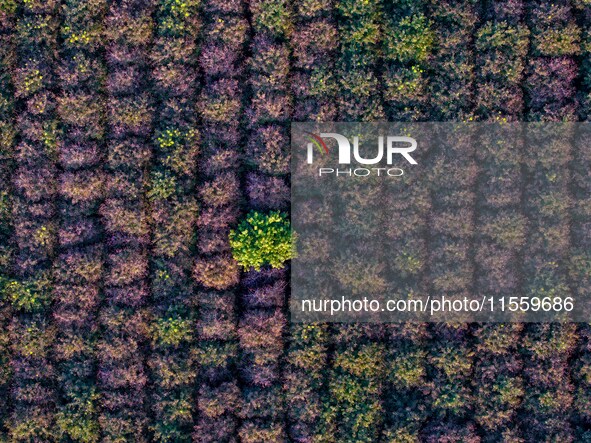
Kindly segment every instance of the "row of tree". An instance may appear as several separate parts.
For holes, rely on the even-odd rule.
[[[206,0],[204,4],[203,28],[204,36],[198,64],[203,74],[202,85],[196,108],[202,123],[202,144],[198,162],[198,198],[200,207],[197,222],[197,259],[194,269],[194,277],[199,286],[196,296],[197,310],[195,364],[199,367],[196,417],[192,441],[199,442],[231,441],[236,438],[239,426],[240,392],[237,363],[239,356],[237,328],[237,314],[239,271],[238,265],[231,258],[228,234],[240,215],[242,194],[239,168],[241,159],[238,148],[244,141],[240,128],[244,104],[245,63],[249,26],[242,3],[238,1]]]

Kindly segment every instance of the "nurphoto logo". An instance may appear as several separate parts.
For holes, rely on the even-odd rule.
[[[306,131],[308,141],[307,146],[307,164],[314,164],[314,147],[322,155],[330,155],[331,151],[324,139],[332,139],[337,142],[338,160],[338,165],[352,165],[351,152],[356,163],[362,165],[377,165],[383,162],[385,153],[387,167],[357,168],[319,167],[318,172],[319,176],[327,175],[344,176],[350,177],[354,176],[361,177],[373,175],[382,176],[400,176],[404,175],[404,170],[398,167],[392,167],[396,155],[400,155],[409,163],[413,165],[418,164],[410,154],[417,149],[417,141],[413,138],[405,136],[379,136],[377,140],[377,154],[372,158],[366,158],[361,155],[360,148],[359,136],[352,136],[352,150],[350,139],[343,135],[335,132],[320,133],[319,135]]]

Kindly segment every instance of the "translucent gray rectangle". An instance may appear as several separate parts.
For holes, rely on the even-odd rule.
[[[580,162],[591,157],[591,125],[586,123],[510,123],[501,121],[488,123],[292,123],[292,225],[298,237],[298,258],[293,260],[291,277],[291,319],[298,322],[492,321],[496,322],[589,321],[591,269],[590,177],[588,169],[581,169]]]

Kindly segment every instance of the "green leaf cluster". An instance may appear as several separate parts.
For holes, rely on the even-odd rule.
[[[262,214],[252,210],[239,225],[237,229],[230,232],[229,238],[234,259],[246,269],[251,268],[258,270],[264,265],[269,265],[275,268],[281,268],[286,261],[295,257],[295,235],[292,231],[287,214],[277,211],[273,211],[268,214]]]

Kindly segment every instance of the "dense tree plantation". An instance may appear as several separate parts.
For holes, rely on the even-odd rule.
[[[394,443],[591,442],[591,326],[587,323],[293,323],[289,311],[290,123],[296,121],[585,122],[591,120],[591,3],[587,0],[87,0],[0,0],[0,442],[29,443],[168,442],[225,443]],[[403,201],[384,234],[401,246],[387,257],[401,292],[477,297],[545,294],[591,298],[591,131],[575,134],[567,126],[553,144],[531,139],[537,150],[457,138],[415,154],[446,172],[446,181],[410,175],[397,186],[396,202]],[[380,205],[368,198],[358,208],[379,213],[382,202],[394,204],[393,196],[382,195]],[[330,208],[319,209],[311,225],[331,219]],[[327,257],[334,252],[326,239],[318,238]]]

